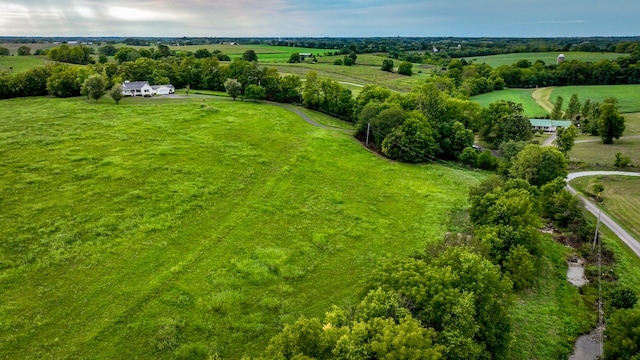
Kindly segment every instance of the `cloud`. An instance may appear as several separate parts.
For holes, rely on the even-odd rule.
[[[205,36],[232,37],[255,36],[449,36],[540,36],[637,35],[640,31],[634,15],[640,12],[640,2],[633,0],[622,0],[614,7],[597,0],[584,0],[579,7],[569,2],[517,0],[459,0],[455,2],[440,0],[342,0],[237,0],[231,1],[213,0],[139,0],[135,1],[125,0],[0,0],[0,34],[7,35],[148,36]],[[550,18],[550,7],[554,14],[572,14],[569,19]]]

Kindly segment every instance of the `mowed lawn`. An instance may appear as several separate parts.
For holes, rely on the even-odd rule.
[[[629,55],[630,54],[610,53],[580,52],[535,52],[533,53],[517,53],[494,55],[470,57],[465,57],[466,61],[471,62],[484,63],[488,64],[494,68],[503,65],[511,65],[516,62],[523,59],[529,60],[532,63],[538,60],[542,60],[547,65],[556,64],[558,55],[563,54],[565,55],[565,61],[577,60],[584,62],[597,62],[603,60],[614,60],[620,57]]]
[[[484,175],[435,165],[404,165],[378,158],[343,132],[314,128],[289,111],[265,104],[206,100],[124,99],[119,106],[106,98],[97,103],[83,99],[24,98],[0,101],[0,280],[0,358],[172,358],[177,353],[197,349],[232,359],[259,353],[284,322],[292,322],[300,316],[321,316],[331,305],[353,303],[360,279],[382,260],[420,252],[426,242],[437,240],[448,230],[449,214],[466,207],[467,189]]]
[[[559,95],[564,98],[564,107],[566,107],[572,95],[576,94],[581,103],[588,99],[602,103],[608,98],[613,97],[618,100],[618,111],[622,113],[629,113],[640,112],[640,84],[627,84],[623,85],[603,85],[581,86],[572,86],[554,87],[549,99],[553,104]]]
[[[483,107],[487,107],[492,103],[501,100],[513,101],[515,103],[523,104],[524,114],[533,118],[541,118],[546,116],[549,113],[535,101],[532,95],[535,89],[508,89],[506,90],[496,91],[471,97],[471,100],[479,103]]]
[[[605,190],[602,193],[602,202],[597,205],[610,215],[632,235],[635,239],[640,239],[640,178],[627,176],[595,176],[593,177],[583,177],[572,180],[571,184],[575,186],[578,190],[585,192],[594,192],[589,188],[592,184],[597,183],[602,184]]]

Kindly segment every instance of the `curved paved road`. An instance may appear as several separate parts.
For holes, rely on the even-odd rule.
[[[576,140],[575,143],[581,143],[596,142],[600,142],[603,140],[599,139],[588,139],[584,140]],[[640,137],[640,136],[624,136],[619,138],[622,140],[623,139],[639,139]]]
[[[573,194],[578,196],[582,200],[585,205],[585,208],[592,213],[596,218],[600,214],[601,223],[608,227],[616,235],[640,258],[640,242],[625,230],[609,216],[603,212],[592,202],[579,193],[567,183],[567,189]],[[640,173],[634,172],[608,171],[588,171],[584,172],[570,173],[567,177],[567,182],[578,177],[590,176],[607,175],[630,176],[640,177]]]

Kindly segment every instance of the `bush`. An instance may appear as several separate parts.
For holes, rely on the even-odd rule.
[[[493,156],[489,150],[484,150],[486,151],[481,152],[477,159],[477,167],[488,170],[493,170],[497,169],[498,165],[498,159]]]
[[[464,164],[472,167],[476,167],[478,155],[476,150],[474,148],[470,147],[466,147],[459,156],[459,160]]]
[[[410,76],[412,75],[412,68],[413,64],[407,61],[405,61],[401,63],[398,68],[398,74],[400,74]]]
[[[342,59],[336,59],[333,64],[339,66],[343,65],[343,63]]]
[[[382,65],[381,70],[383,71],[392,72],[393,70],[394,64],[393,60],[389,59],[384,59]]]
[[[353,66],[355,64],[355,60],[347,56],[345,56],[343,62],[344,65],[347,66]]]
[[[615,157],[614,166],[618,168],[625,168],[630,166],[631,164],[631,160],[629,156],[622,155],[622,153],[618,152],[615,155]]]
[[[629,309],[634,307],[637,302],[638,298],[636,293],[631,288],[624,286],[620,286],[610,291],[609,297],[611,306],[617,309]]]

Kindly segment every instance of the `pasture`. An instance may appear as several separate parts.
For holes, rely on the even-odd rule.
[[[572,86],[554,87],[550,95],[549,100],[553,103],[558,96],[564,97],[564,108],[568,105],[569,100],[573,94],[577,94],[581,104],[587,99],[601,103],[606,99],[610,97],[615,97],[618,101],[618,111],[621,113],[627,113],[640,112],[640,84],[625,84],[623,85],[603,85],[581,86]]]
[[[533,95],[534,89],[508,89],[506,90],[496,91],[471,97],[471,100],[479,103],[483,107],[487,107],[489,104],[499,100],[505,100],[512,101],[515,103],[521,103],[523,106],[525,115],[534,118],[541,118],[546,116],[549,113],[534,100]]]
[[[45,56],[0,56],[0,72],[6,71],[12,74],[28,71],[28,70],[44,65],[50,61]]]
[[[83,99],[20,98],[0,102],[0,207],[0,358],[173,358],[176,352],[198,349],[232,359],[245,354],[256,355],[284,322],[292,322],[300,316],[320,316],[332,305],[353,302],[359,280],[383,259],[411,255],[457,226],[449,217],[466,206],[467,188],[483,178],[483,174],[434,165],[410,165],[393,163],[373,155],[345,133],[312,127],[290,111],[265,104],[204,99],[124,99],[119,106],[106,98],[97,103]]]
[[[558,55],[562,53],[565,55],[565,61],[577,60],[584,62],[597,62],[603,60],[614,60],[623,56],[628,56],[628,54],[612,53],[577,52],[576,52],[549,52],[527,53],[517,53],[494,55],[471,57],[466,57],[465,60],[469,62],[485,63],[495,68],[501,65],[511,65],[516,62],[523,59],[529,60],[532,63],[538,60],[542,60],[547,65],[556,64]]]
[[[640,166],[640,143],[639,139],[614,139],[613,144],[602,144],[599,137],[590,137],[588,138],[599,141],[576,143],[569,153],[570,160],[583,163],[589,167],[608,167],[612,168],[615,158],[615,154],[618,152],[630,157],[633,165]]]

